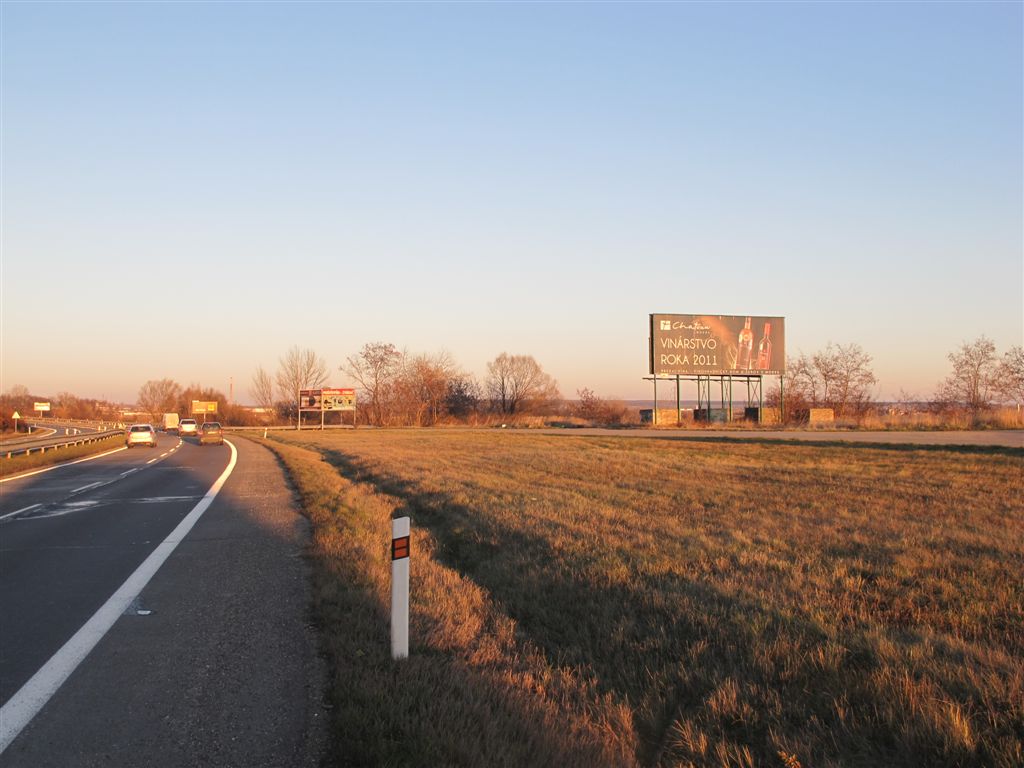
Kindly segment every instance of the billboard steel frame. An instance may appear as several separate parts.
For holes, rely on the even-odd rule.
[[[675,383],[677,418],[676,425],[682,424],[681,389],[681,382],[697,382],[697,411],[706,411],[709,423],[711,423],[712,398],[711,389],[713,380],[717,379],[719,384],[721,410],[725,411],[729,422],[733,421],[733,380],[741,379],[745,381],[747,393],[746,400],[747,407],[753,407],[756,398],[758,413],[758,425],[763,423],[764,392],[763,383],[765,376],[761,374],[727,374],[729,375],[687,376],[682,375],[668,376],[648,376],[643,379],[653,381],[654,396],[652,414],[652,425],[658,426],[658,381]],[[785,421],[784,400],[784,377],[779,375],[780,395],[780,421]]]

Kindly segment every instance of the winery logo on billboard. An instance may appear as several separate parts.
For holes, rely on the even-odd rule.
[[[653,313],[650,317],[650,373],[657,375],[743,375],[782,374],[785,368],[784,330],[784,318],[757,316],[664,315]]]

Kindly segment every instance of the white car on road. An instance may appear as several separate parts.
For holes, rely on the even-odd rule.
[[[178,426],[180,436],[190,435],[194,436],[198,434],[198,427],[195,419],[181,419]]]
[[[155,448],[157,444],[156,431],[152,425],[148,424],[136,424],[129,427],[126,431],[126,447],[130,448],[136,445],[147,445]]]

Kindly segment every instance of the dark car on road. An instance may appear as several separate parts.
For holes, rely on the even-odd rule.
[[[199,442],[200,446],[208,444],[213,444],[222,445],[224,441],[222,428],[220,423],[216,422],[208,422],[201,425],[199,432]]]

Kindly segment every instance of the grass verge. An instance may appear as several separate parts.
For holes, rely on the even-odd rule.
[[[111,450],[124,445],[124,437],[121,433],[95,442],[54,449],[48,449],[44,452],[36,452],[26,455],[17,455],[7,458],[5,452],[0,458],[0,473],[4,477],[9,477],[22,472],[62,463],[70,460]]]
[[[323,434],[277,434],[267,441],[289,470],[313,524],[316,606],[333,675],[334,760],[337,765],[811,765],[815,766],[1024,765],[1024,506],[1020,492],[1024,451],[701,443],[500,433],[361,431]],[[411,659],[391,663],[388,638],[389,518],[398,511],[413,517]]]

